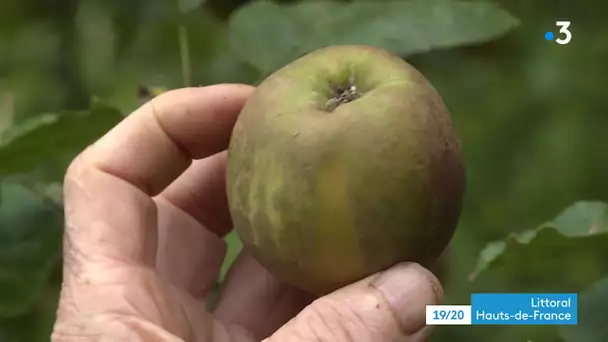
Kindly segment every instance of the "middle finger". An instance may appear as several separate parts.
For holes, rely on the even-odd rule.
[[[159,275],[168,282],[187,291],[195,297],[200,298],[206,295],[212,286],[219,272],[227,248],[221,236],[232,228],[228,214],[221,211],[227,211],[224,180],[225,168],[225,154],[221,153],[196,162],[171,185],[155,199],[159,213],[159,236],[156,269]]]

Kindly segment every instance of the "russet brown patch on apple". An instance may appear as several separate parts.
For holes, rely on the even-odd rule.
[[[465,189],[465,167],[461,155],[459,139],[452,126],[449,113],[436,90],[421,73],[400,58],[384,50],[368,46],[348,45],[327,47],[310,53],[279,69],[260,84],[241,112],[232,135],[228,152],[227,181],[228,200],[235,228],[245,245],[269,271],[297,287],[317,294],[324,294],[402,261],[416,262],[431,268],[450,242],[458,223]]]

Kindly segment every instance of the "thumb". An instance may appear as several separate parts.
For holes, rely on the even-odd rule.
[[[425,339],[429,331],[425,326],[426,305],[439,304],[443,299],[443,290],[437,278],[429,271],[418,264],[410,263],[401,263],[381,273],[371,276],[318,299],[308,306],[295,317],[266,340],[266,342],[299,341],[322,342],[326,341],[339,342],[343,341],[354,342],[379,342],[388,341],[419,342]]]

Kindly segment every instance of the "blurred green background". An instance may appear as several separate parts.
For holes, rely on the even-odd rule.
[[[608,106],[605,65],[608,60],[608,28],[601,1],[531,0],[493,1],[320,1],[168,0],[1,0],[0,5],[0,215],[0,341],[48,341],[60,282],[60,241],[62,228],[61,177],[71,158],[142,103],[142,86],[168,88],[229,82],[254,84],[283,64],[311,49],[335,43],[366,43],[383,47],[399,54],[425,74],[437,88],[451,112],[462,141],[468,170],[468,188],[464,212],[455,238],[445,285],[448,304],[468,304],[471,291],[541,290],[593,291],[592,304],[608,297],[606,282],[595,282],[606,275],[606,208],[601,203],[608,200],[608,135]],[[577,329],[548,328],[438,327],[431,341],[607,341],[605,311],[601,316],[590,313]],[[560,237],[539,236],[535,246],[511,241],[504,258],[485,269],[482,281],[470,277],[486,244],[549,222],[567,207],[579,202],[570,214],[553,225]],[[566,46],[544,40],[545,31],[557,32],[557,20],[570,20],[573,40]],[[229,261],[238,250],[238,240],[231,236]],[[588,234],[600,222],[600,234]]]

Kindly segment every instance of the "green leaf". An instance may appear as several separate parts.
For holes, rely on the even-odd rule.
[[[212,311],[215,307],[220,299],[221,285],[224,281],[227,273],[230,268],[240,253],[243,247],[242,243],[237,234],[235,230],[232,230],[224,239],[227,245],[227,250],[220,272],[219,276],[212,289],[210,295],[207,299],[207,306],[208,310]]]
[[[606,309],[608,306],[608,275],[594,284],[588,289],[579,295],[578,308],[578,324],[574,326],[565,326],[561,327],[561,336],[568,342],[577,342],[581,341],[590,342],[603,342],[608,341],[608,325],[606,325]]]
[[[0,136],[0,178],[16,174],[29,172],[46,163],[55,164],[61,160],[54,178],[60,181],[67,163],[88,145],[92,143],[119,122],[123,117],[120,112],[101,103],[96,101],[89,111],[41,115],[25,122],[8,130]]]
[[[12,317],[28,313],[32,307],[39,299],[47,284],[49,275],[57,263],[60,255],[63,224],[63,211],[60,206],[47,200],[39,194],[15,182],[3,181],[0,186],[0,317]]]
[[[554,223],[560,232],[567,236],[585,236],[591,234],[603,232],[608,232],[608,205],[600,202],[578,202],[564,211],[564,212],[555,218]]]
[[[491,243],[481,252],[476,270],[470,275],[470,279],[476,281],[480,278],[491,279],[504,286],[511,286],[511,290],[540,291],[578,291],[588,286],[608,273],[608,264],[604,263],[608,256],[608,226],[607,222],[608,205],[596,202],[579,202],[566,209],[551,222],[542,225],[538,228],[517,234],[511,234],[504,240]]]
[[[221,285],[220,281],[215,281],[211,289],[210,293],[205,300],[206,302],[206,307],[208,311],[212,312],[216,307],[219,302],[221,295]]]
[[[14,95],[0,83],[0,133],[4,131],[8,128],[13,124],[14,116]]]
[[[448,48],[467,44],[485,42],[499,37],[518,25],[518,20],[506,12],[489,3],[459,2],[440,0],[385,1],[380,5],[373,1],[341,3],[330,1],[311,1],[282,5],[265,0],[250,3],[238,9],[230,19],[230,38],[232,47],[241,58],[264,72],[271,72],[306,53],[325,46],[341,44],[362,44],[380,47],[402,56],[425,52],[438,48]]]
[[[52,333],[54,323],[56,319],[56,315],[61,285],[60,279],[55,279],[46,286],[45,291],[29,313],[15,317],[0,319],[0,341],[7,342],[31,342],[48,341],[49,337]]]
[[[241,251],[243,246],[241,241],[239,238],[237,233],[233,229],[225,238],[227,246],[227,250],[222,267],[220,273],[219,281],[223,282],[227,272]]]

